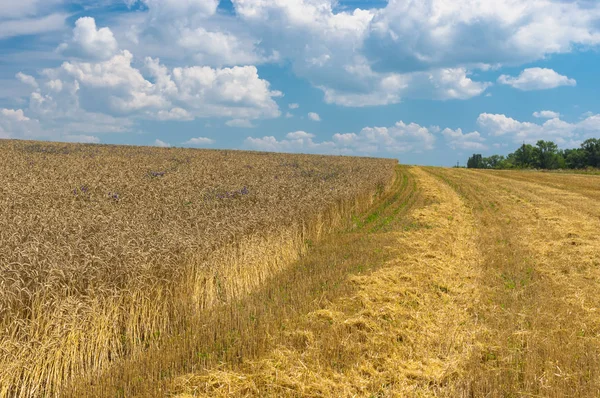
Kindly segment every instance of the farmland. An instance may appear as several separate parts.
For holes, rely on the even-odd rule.
[[[267,396],[385,397],[408,396],[555,396],[600,396],[600,301],[598,293],[600,274],[600,176],[590,175],[398,166],[391,160],[243,152],[72,145],[8,141],[2,143],[2,196],[0,264],[2,334],[0,342],[0,396],[60,395],[79,397],[121,396],[232,397]]]
[[[0,327],[0,396],[58,395],[76,378],[96,377],[121,358],[133,357],[158,344],[161,338],[179,332],[191,314],[246,296],[298,258],[306,248],[349,220],[351,215],[365,209],[392,184],[395,161],[389,160],[234,152],[60,144],[5,140],[0,143]]]
[[[402,169],[414,182],[413,200],[388,229],[366,228],[362,237],[370,243],[340,249],[333,243],[322,249],[334,258],[344,252],[350,261],[371,263],[374,267],[349,275],[345,290],[289,321],[284,332],[271,338],[271,350],[260,357],[237,364],[211,366],[170,379],[169,389],[181,398],[217,396],[450,396],[494,396],[594,397],[600,394],[600,325],[598,291],[600,272],[600,244],[598,240],[600,208],[597,199],[600,189],[599,177],[531,172],[482,171],[414,167]],[[348,233],[360,241],[361,231]],[[351,239],[346,234],[333,240]]]
[[[348,277],[346,291],[296,317],[279,337],[274,333],[271,351],[261,357],[233,365],[211,366],[173,378],[168,387],[181,398],[219,396],[387,396],[594,397],[600,394],[600,325],[598,292],[600,276],[600,203],[600,178],[593,176],[512,171],[482,171],[417,167],[402,169],[414,182],[414,200],[389,229],[365,228],[363,238],[370,243],[352,248],[329,247],[329,257],[343,252],[355,261],[366,261],[378,265]],[[380,247],[386,253],[374,253]]]

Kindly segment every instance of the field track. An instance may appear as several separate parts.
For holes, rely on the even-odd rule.
[[[172,379],[168,389],[182,398],[193,396],[341,396],[390,397],[402,396],[593,397],[600,396],[600,240],[600,178],[593,176],[563,175],[528,172],[496,172],[430,168],[403,168],[403,178],[415,187],[407,193],[401,189],[365,220],[371,220],[352,233],[331,238],[339,244],[324,243],[316,258],[346,254],[352,259],[360,251],[382,251],[376,258],[384,261],[378,266],[347,276],[344,290],[319,303],[318,308],[298,314],[284,334],[272,339],[271,349],[261,356],[232,365],[211,366]],[[367,246],[346,246],[348,237],[369,242]],[[406,205],[406,197],[416,198]]]
[[[600,317],[598,313],[600,280],[600,204],[597,199],[600,192],[600,179],[595,176],[578,176],[512,172],[492,173],[452,170],[430,169],[431,173],[448,183],[469,202],[478,223],[478,244],[483,254],[481,259],[482,275],[480,286],[482,301],[477,314],[484,331],[479,340],[476,352],[469,364],[463,388],[476,396],[504,396],[509,393],[515,396],[575,397],[600,395]]]

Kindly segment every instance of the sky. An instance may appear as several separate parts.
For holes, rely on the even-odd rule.
[[[119,0],[0,0],[0,138],[29,139],[55,141],[351,155],[397,158],[401,163],[446,166],[465,163],[470,154],[507,154],[522,144],[551,139],[564,149],[579,146],[586,138],[600,138],[600,2],[595,0]]]

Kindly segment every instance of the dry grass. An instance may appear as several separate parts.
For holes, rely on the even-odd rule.
[[[297,260],[307,247],[332,231],[343,227],[350,216],[364,210],[392,183],[394,160],[220,151],[55,144],[3,140],[0,144],[0,305],[0,396],[57,396],[69,381],[88,374],[96,377],[119,359],[136,357],[158,346],[165,337],[186,328],[189,316],[254,293],[268,280]]]
[[[369,227],[361,231],[370,238],[369,245],[358,248],[345,245],[330,248],[331,252],[348,253],[379,248],[387,253],[385,265],[364,275],[347,277],[350,287],[325,306],[299,315],[287,338],[276,338],[270,351],[256,359],[210,366],[174,379],[172,390],[181,397],[236,396],[348,396],[383,397],[387,396],[600,397],[600,326],[598,288],[600,277],[599,205],[595,199],[600,189],[592,176],[550,175],[545,173],[493,172],[426,168],[409,170],[419,182],[417,192],[423,200],[401,216],[405,224],[395,224],[384,233]]]
[[[286,334],[275,340],[270,352],[258,359],[206,368],[202,371],[176,378],[172,389],[181,393],[179,397],[319,396],[336,397],[364,396],[377,397],[440,395],[452,396],[473,349],[479,328],[472,315],[479,300],[477,289],[479,256],[473,242],[474,220],[466,206],[456,193],[419,169],[407,171],[416,181],[415,193],[419,197],[405,213],[393,215],[395,222],[384,229],[365,227],[356,233],[369,238],[368,246],[332,245],[327,247],[330,257],[334,253],[350,258],[361,257],[374,258],[374,249],[386,253],[387,260],[382,267],[361,275],[350,275],[345,279],[346,291],[320,308],[300,314]],[[316,262],[327,262],[322,253],[309,253],[307,259],[317,256]],[[387,219],[394,211],[382,211],[378,219]],[[402,200],[400,195],[393,207],[399,207]]]
[[[594,199],[599,187],[589,183],[589,177],[510,172],[492,173],[431,169],[432,173],[437,174],[453,186],[471,203],[479,225],[478,244],[483,255],[483,270],[480,285],[484,299],[476,314],[487,328],[481,339],[481,348],[473,355],[461,389],[471,396],[494,396],[594,397],[600,395],[600,325],[598,291],[598,281],[600,277],[600,253],[598,205]]]

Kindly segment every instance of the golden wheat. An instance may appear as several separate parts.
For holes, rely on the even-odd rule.
[[[393,180],[395,160],[272,154],[252,152],[220,151],[45,143],[1,140],[0,146],[0,396],[56,396],[75,378],[87,375],[98,376],[118,359],[135,356],[159,343],[160,337],[176,331],[186,318],[207,308],[245,296],[260,287],[263,282],[298,258],[307,244],[344,225],[349,216],[369,206],[376,195],[386,190]]]

